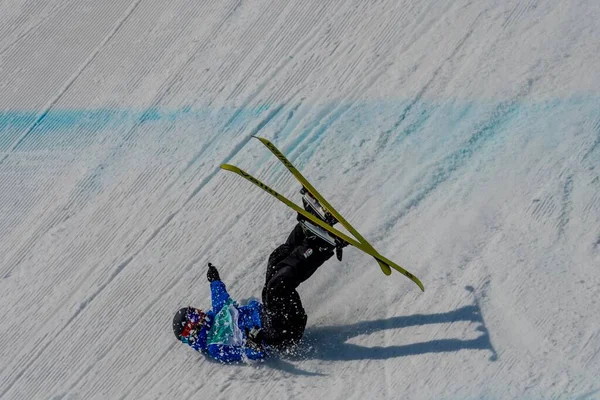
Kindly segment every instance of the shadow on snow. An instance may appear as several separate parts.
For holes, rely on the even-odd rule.
[[[340,361],[363,360],[377,360],[431,353],[455,352],[462,350],[485,350],[491,353],[489,361],[497,361],[497,353],[493,346],[480,309],[479,303],[476,298],[473,305],[464,306],[452,311],[433,314],[418,314],[407,316],[400,316],[345,325],[316,327],[308,328],[302,344],[292,354],[282,354],[282,359],[295,360],[309,360]],[[409,344],[380,347],[369,347],[348,343],[349,339],[362,335],[366,335],[386,330],[434,324],[449,324],[462,321],[467,321],[478,325],[473,329],[480,334],[475,339],[467,339],[449,338]],[[288,365],[281,359],[272,366],[290,373],[298,373],[302,371]],[[466,290],[473,292],[473,287],[467,287]],[[281,368],[286,364],[288,368]]]

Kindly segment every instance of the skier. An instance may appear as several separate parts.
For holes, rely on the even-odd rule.
[[[276,248],[269,256],[267,267],[265,284],[262,291],[262,304],[254,301],[245,306],[239,307],[230,299],[215,267],[210,262],[207,277],[211,285],[212,310],[206,313],[190,307],[179,310],[173,321],[173,328],[176,337],[183,342],[223,362],[241,361],[245,357],[256,360],[265,358],[270,350],[288,348],[296,345],[302,337],[306,326],[307,316],[296,288],[313,275],[316,270],[336,252],[341,261],[341,250],[346,244],[336,240],[298,214],[298,222],[288,237],[285,243]],[[304,206],[307,210],[330,224],[337,223],[322,208],[315,199],[302,189]]]
[[[173,331],[178,340],[224,363],[240,362],[246,358],[252,360],[260,360],[266,357],[265,348],[248,337],[261,329],[260,315],[263,305],[254,299],[244,306],[240,306],[232,300],[226,289],[225,285],[221,280],[217,268],[210,263],[208,263],[207,279],[210,283],[212,309],[207,312],[191,307],[182,308],[175,315],[173,319]]]

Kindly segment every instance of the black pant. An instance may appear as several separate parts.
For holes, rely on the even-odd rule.
[[[318,238],[307,237],[302,228],[301,224],[297,224],[289,236],[286,242],[275,249],[270,255],[267,268],[265,285],[262,292],[262,299],[264,306],[263,321],[263,331],[265,343],[275,346],[288,346],[296,344],[302,337],[306,326],[307,316],[296,288],[307,279],[328,259],[333,255],[333,248]]]

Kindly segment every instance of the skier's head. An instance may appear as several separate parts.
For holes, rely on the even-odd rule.
[[[206,326],[208,322],[208,317],[202,310],[191,307],[187,307],[178,310],[173,319],[173,331],[177,339],[185,343],[195,342],[202,328]]]

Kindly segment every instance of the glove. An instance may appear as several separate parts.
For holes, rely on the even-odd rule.
[[[218,271],[216,267],[210,263],[208,263],[207,280],[210,282],[216,281],[220,280],[220,277]]]
[[[250,331],[247,327],[245,331],[246,333],[246,346],[256,352],[261,352],[265,350],[263,340],[263,334],[262,329],[257,327],[253,327]]]

